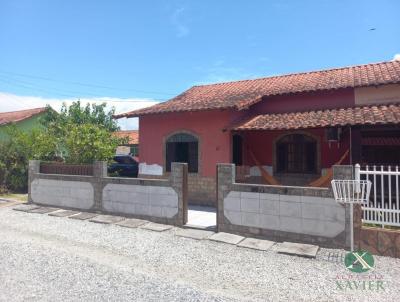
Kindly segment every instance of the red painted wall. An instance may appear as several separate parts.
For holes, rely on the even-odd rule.
[[[158,164],[164,166],[163,143],[165,137],[174,132],[181,130],[191,131],[200,137],[200,158],[199,167],[201,176],[215,176],[216,164],[231,162],[231,135],[229,131],[223,132],[222,130],[233,122],[246,116],[263,113],[275,113],[301,111],[354,106],[354,93],[352,89],[342,89],[336,91],[280,96],[266,98],[261,102],[252,106],[249,110],[238,111],[230,110],[214,110],[198,112],[169,113],[143,116],[139,118],[140,152],[140,161],[149,164]],[[272,165],[273,155],[273,141],[285,131],[244,131],[243,134],[248,145],[252,149],[259,161],[266,165]],[[338,149],[335,143],[329,148],[324,129],[312,129],[307,131],[321,139],[321,168],[331,167],[343,154],[349,147],[349,138],[346,132]],[[245,164],[255,165],[245,152]]]
[[[280,137],[281,135],[294,133],[294,131],[243,131],[241,133],[245,141],[244,152],[244,164],[252,166],[255,165],[247,150],[250,149],[258,160],[264,165],[273,165],[274,141]],[[301,130],[301,132],[310,134],[315,137],[320,141],[321,157],[321,168],[329,168],[338,161],[350,146],[349,137],[349,132],[347,129],[343,131],[340,143],[331,143],[331,147],[326,139],[325,129],[310,129],[306,130]],[[343,164],[349,164],[349,157],[347,157]]]
[[[237,116],[231,111],[225,110],[223,111],[217,110],[212,111],[173,113],[142,116],[139,120],[139,127],[140,143],[139,147],[140,161],[149,164],[158,164],[164,166],[163,149],[163,142],[165,137],[174,132],[182,130],[191,131],[200,137],[200,155],[199,168],[202,176],[215,176],[216,166],[217,163],[229,163],[231,159],[231,153],[230,149],[231,143],[230,131],[221,131]]]
[[[354,91],[351,87],[350,89],[344,89],[329,91],[297,94],[293,95],[284,95],[264,98],[262,101],[250,107],[251,114],[272,113],[278,113],[327,109],[346,107],[354,106],[355,102]]]

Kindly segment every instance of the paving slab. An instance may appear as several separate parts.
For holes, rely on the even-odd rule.
[[[150,222],[147,222],[149,221],[138,219],[126,219],[116,223],[115,224],[123,227],[132,228],[136,228],[143,225]]]
[[[275,242],[267,240],[263,240],[254,238],[246,238],[238,244],[239,247],[243,247],[246,248],[259,250],[266,251],[270,249],[275,243]]]
[[[231,244],[235,245],[242,241],[245,237],[243,237],[238,235],[222,232],[218,232],[220,233],[216,233],[209,238],[209,240]]]
[[[155,223],[149,223],[141,226],[140,228],[153,231],[162,232],[170,229],[174,227],[172,225],[168,225]]]
[[[103,224],[113,224],[121,221],[125,219],[125,218],[120,216],[106,215],[99,215],[95,217],[88,220],[91,222],[93,222]]]
[[[81,220],[85,220],[93,218],[99,215],[99,214],[87,212],[81,212],[80,214],[74,215],[67,218]]]
[[[284,243],[280,244],[277,250],[278,253],[293,255],[312,258],[315,258],[318,251],[319,247],[315,245],[286,242],[282,242]]]
[[[175,235],[177,236],[189,238],[193,239],[200,240],[206,239],[214,234],[216,234],[215,233],[211,231],[207,231],[203,230],[186,228],[187,229],[180,229],[180,228],[176,230]]]
[[[40,208],[36,208],[29,211],[29,213],[48,214],[46,213],[49,213],[54,212],[61,209],[57,208],[51,207],[38,207]]]
[[[40,206],[33,204],[25,204],[23,205],[19,205],[13,208],[13,210],[17,211],[28,212],[34,209],[40,208],[38,207]]]
[[[49,216],[60,217],[66,217],[78,214],[79,213],[81,212],[70,210],[60,210],[62,211],[58,211],[50,213]]]
[[[216,229],[216,208],[210,207],[192,205],[188,205],[188,221],[187,225],[194,226],[195,228],[208,229]]]

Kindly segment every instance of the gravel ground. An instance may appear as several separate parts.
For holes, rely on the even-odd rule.
[[[344,251],[322,249],[316,260],[277,254],[276,247],[267,252],[252,250],[206,240],[200,241],[174,236],[175,229],[161,233],[138,229],[130,229],[112,225],[102,225],[89,222],[14,211],[9,207],[1,207],[0,212],[0,301],[7,301],[176,301],[398,301],[400,294],[400,259],[376,257],[374,272],[362,274],[350,273],[339,260]],[[370,278],[377,275],[384,281],[385,291],[355,290],[341,290],[336,287],[337,277]]]

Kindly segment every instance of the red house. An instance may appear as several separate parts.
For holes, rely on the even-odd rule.
[[[151,174],[155,171],[170,172],[171,162],[187,162],[189,167],[189,200],[194,203],[211,205],[215,203],[215,184],[216,164],[232,162],[237,165],[238,181],[305,186],[323,186],[329,184],[330,168],[335,164],[396,164],[400,163],[400,60],[270,77],[259,79],[195,86],[170,100],[151,107],[117,115],[116,118],[139,116],[141,174]]]

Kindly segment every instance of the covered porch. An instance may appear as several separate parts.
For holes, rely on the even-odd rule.
[[[238,182],[278,185],[286,185],[320,187],[329,186],[332,178],[332,165],[359,163],[363,165],[398,165],[400,161],[400,111],[398,105],[382,105],[318,111],[300,112],[280,114],[263,114],[235,124],[230,127],[232,138],[232,161],[236,166],[236,177]]]

